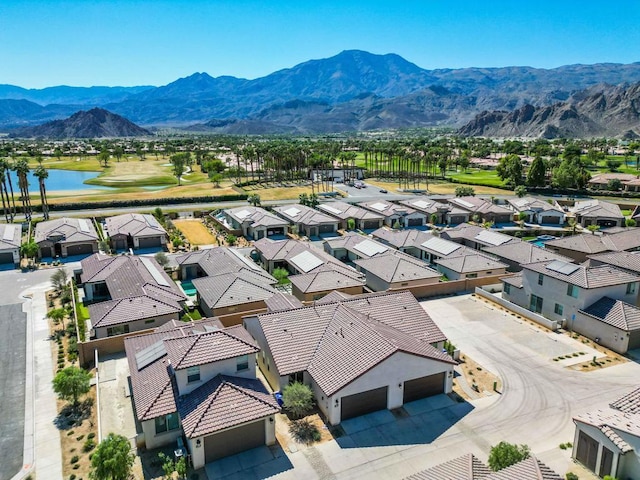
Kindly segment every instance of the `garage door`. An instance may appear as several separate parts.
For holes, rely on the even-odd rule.
[[[146,237],[144,238],[140,238],[139,241],[139,248],[147,248],[160,247],[161,245],[161,238],[159,237]]]
[[[204,444],[205,450],[205,462],[208,463],[227,456],[231,455],[260,446],[264,445],[266,440],[265,435],[265,419],[259,421],[214,435],[205,438]]]
[[[344,397],[341,400],[341,420],[344,420],[387,408],[388,387],[387,386]]]
[[[375,229],[379,228],[380,224],[380,222],[378,221],[368,220],[370,221],[364,221],[363,224],[363,228],[366,229]]]
[[[93,252],[93,244],[78,244],[76,245],[71,245],[67,247],[67,256],[71,256],[85,254],[89,254]]]
[[[5,264],[12,263],[14,262],[13,257],[13,253],[9,252],[5,253],[0,253],[0,264]]]
[[[560,217],[554,216],[543,216],[540,220],[542,224],[559,224],[560,222]]]
[[[438,374],[422,377],[404,382],[403,403],[409,402],[428,397],[439,394],[444,393],[445,372]]]
[[[408,221],[408,226],[419,226],[423,225],[423,220],[420,218],[409,218]]]
[[[598,442],[580,430],[576,452],[576,459],[589,469],[595,471],[597,459],[598,447]]]
[[[280,227],[276,228],[268,229],[267,236],[278,235],[283,235],[285,234],[284,227]]]
[[[117,239],[115,242],[115,248],[118,250],[122,250],[126,248],[126,240],[124,239]]]
[[[334,225],[332,224],[321,224],[319,228],[320,233],[330,233],[334,231]]]
[[[40,252],[41,257],[44,258],[48,258],[52,257],[52,251],[51,247],[41,247]]]

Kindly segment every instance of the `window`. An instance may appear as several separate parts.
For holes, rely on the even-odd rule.
[[[577,287],[574,285],[569,284],[567,290],[567,295],[576,298],[578,298],[578,287]]]
[[[194,367],[189,367],[187,370],[187,379],[188,383],[200,381],[200,367],[198,366],[192,366]]]
[[[504,293],[509,294],[510,294],[510,289],[511,285],[507,283],[504,283],[503,288]]]
[[[541,313],[542,309],[543,302],[543,298],[537,296],[533,294],[531,295],[530,304],[530,311],[537,313]]]
[[[487,270],[486,275],[491,275],[492,273],[492,271],[488,271]]]
[[[564,315],[563,314],[563,305],[559,304],[556,303],[554,309],[554,313],[560,316]]]
[[[544,279],[544,275],[540,273],[539,273],[538,277],[538,281],[537,283],[542,286],[543,284]]]
[[[172,413],[165,416],[155,418],[155,429],[157,434],[178,429],[179,427],[179,421],[177,413]]]
[[[241,371],[248,370],[249,368],[248,355],[244,355],[242,356],[237,358],[237,371]]]
[[[468,274],[467,273],[466,278],[477,278],[478,276],[478,274],[476,273],[470,273],[472,274]]]
[[[638,283],[636,282],[631,283],[627,284],[626,294],[633,294],[637,292],[637,287]]]
[[[145,323],[146,324],[148,324],[155,323],[155,319],[148,319],[150,320],[146,320]]]
[[[129,333],[129,326],[130,325],[127,324],[113,327],[108,327],[107,330],[107,335],[110,336],[121,335],[119,334]]]

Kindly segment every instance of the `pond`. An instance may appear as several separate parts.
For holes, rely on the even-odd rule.
[[[48,177],[45,181],[45,185],[47,192],[56,191],[84,190],[87,189],[111,189],[103,186],[85,184],[84,181],[97,177],[99,172],[48,169]],[[34,193],[39,193],[39,181],[34,175],[32,170],[28,175],[29,187],[29,192]],[[14,192],[19,192],[17,177],[16,172],[12,171],[11,176]]]

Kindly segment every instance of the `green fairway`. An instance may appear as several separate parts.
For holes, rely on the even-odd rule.
[[[456,173],[448,173],[447,176],[461,183],[473,185],[486,185],[498,187],[505,187],[505,182],[499,178],[495,170],[488,170],[470,169],[463,173],[458,172]]]

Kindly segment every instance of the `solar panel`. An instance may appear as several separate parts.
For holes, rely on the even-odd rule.
[[[421,209],[425,209],[429,208],[432,204],[431,202],[427,202],[424,200],[419,200],[412,203],[412,205],[416,207]]]
[[[294,207],[292,207],[284,211],[284,213],[289,216],[292,217],[294,217],[298,215],[298,214],[302,211]]]
[[[166,279],[162,274],[158,268],[156,264],[154,264],[150,258],[146,257],[139,257],[144,266],[145,266],[153,278],[155,282],[159,285],[168,286],[170,285]]]
[[[575,264],[559,260],[555,260],[547,265],[546,268],[549,270],[564,274],[565,275],[569,275],[573,273],[581,267]]]
[[[494,246],[499,246],[512,240],[512,237],[495,232],[487,230],[483,230],[476,235],[475,239],[483,242],[488,243]]]
[[[370,208],[372,208],[375,210],[379,211],[383,211],[388,208],[388,205],[383,203],[378,202],[371,205],[370,204]]]
[[[456,202],[468,208],[474,208],[475,206],[475,205],[465,200],[460,199],[456,199]]]
[[[326,205],[319,205],[319,209],[320,208],[324,210],[337,215],[338,214],[342,213],[342,211],[332,206]]]
[[[16,230],[16,225],[10,224],[5,225],[5,230],[3,236],[3,240],[8,241],[10,241],[14,239]]]
[[[432,250],[444,256],[446,256],[452,253],[462,246],[454,242],[451,242],[441,238],[434,237],[422,243],[421,246]]]
[[[236,215],[239,219],[243,220],[252,213],[247,210],[244,209],[236,213]]]
[[[354,246],[354,249],[370,257],[375,255],[379,253],[383,253],[389,249],[385,246],[371,240],[365,240]]]
[[[78,221],[79,227],[82,232],[88,233],[91,231],[90,228],[88,221],[85,219],[79,219]]]
[[[324,261],[309,251],[305,251],[291,258],[290,261],[299,270],[305,273],[310,271],[323,264]]]
[[[162,357],[167,354],[164,344],[165,343],[161,340],[135,354],[136,364],[139,371]]]

